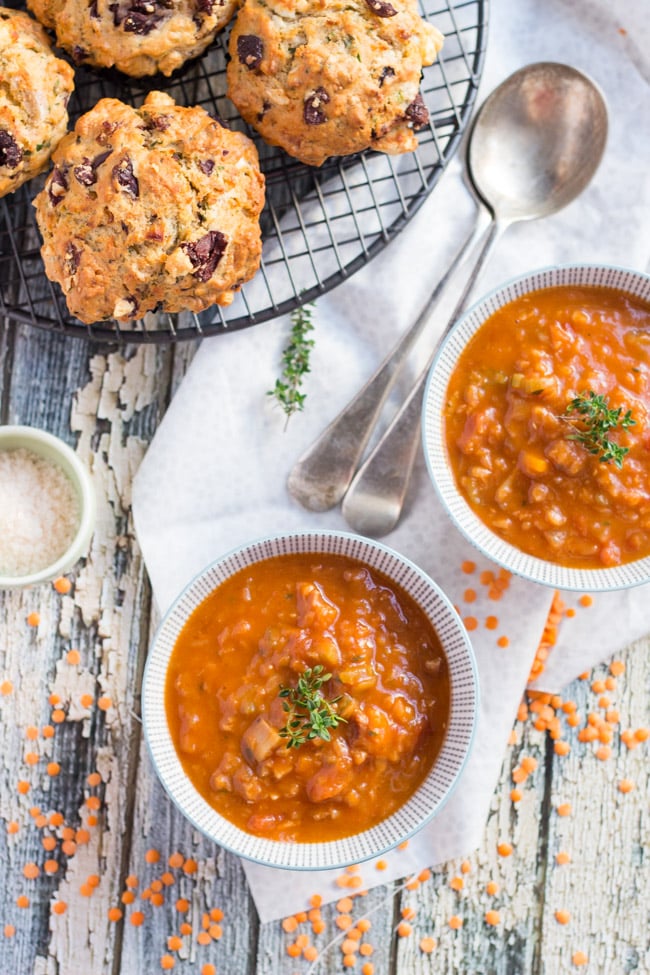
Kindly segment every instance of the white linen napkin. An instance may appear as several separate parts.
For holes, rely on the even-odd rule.
[[[304,510],[286,492],[286,477],[293,463],[359,388],[420,309],[471,227],[476,209],[463,182],[460,160],[454,160],[433,193],[400,236],[352,279],[318,300],[311,370],[304,385],[307,397],[304,413],[292,417],[285,431],[285,416],[266,394],[274,385],[290,326],[287,318],[203,342],[136,475],[133,498],[135,526],[159,608],[163,612],[187,582],[206,565],[236,545],[282,530],[347,527],[338,509],[318,515]],[[565,61],[586,72],[600,84],[610,109],[610,135],[605,157],[592,184],[577,201],[552,218],[512,227],[503,237],[482,276],[474,297],[516,275],[545,265],[569,262],[600,262],[646,269],[649,261],[650,139],[647,126],[650,33],[641,0],[629,0],[623,11],[602,0],[539,3],[535,0],[502,0],[492,6],[487,59],[478,103],[511,71],[536,60]],[[449,522],[431,487],[421,457],[417,462],[404,518],[383,541],[418,564],[440,584],[470,624],[482,692],[475,747],[455,792],[442,812],[378,873],[371,862],[361,871],[366,888],[470,852],[480,842],[503,754],[552,599],[550,590],[514,577],[499,602],[480,574],[497,570],[475,552]],[[578,594],[564,594],[577,613],[563,625],[539,685],[554,691],[649,629],[650,584],[631,591],[599,595],[588,610],[579,605]],[[262,922],[300,910],[316,889],[328,900],[341,895],[333,872],[293,876],[289,886],[284,871],[244,864]]]

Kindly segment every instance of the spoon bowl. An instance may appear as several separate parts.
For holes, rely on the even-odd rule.
[[[525,67],[511,75],[484,102],[475,120],[468,143],[467,162],[469,176],[476,192],[492,213],[509,222],[539,218],[556,212],[574,200],[587,186],[600,162],[605,148],[608,125],[606,105],[600,90],[593,81],[572,67],[561,64],[542,62]]]

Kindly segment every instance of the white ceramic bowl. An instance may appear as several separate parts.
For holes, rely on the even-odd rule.
[[[298,870],[337,868],[360,862],[391,849],[419,830],[440,809],[449,796],[467,759],[474,732],[478,698],[477,677],[473,654],[466,632],[448,599],[424,572],[400,555],[379,543],[351,534],[325,531],[282,534],[250,543],[222,557],[199,574],[180,595],[161,623],[148,655],[143,683],[142,706],[144,731],[156,771],[176,806],[197,828],[216,843],[242,857],[267,865]],[[393,580],[415,599],[435,627],[448,662],[451,682],[451,704],[448,730],[441,749],[428,776],[412,797],[394,814],[368,830],[340,840],[317,843],[281,842],[258,837],[242,831],[214,810],[193,786],[183,769],[172,740],[165,710],[165,689],[168,665],[177,637],[191,613],[217,587],[229,577],[249,565],[277,555],[306,552],[338,554],[358,559]]]
[[[549,287],[568,285],[592,285],[610,288],[650,301],[650,276],[637,271],[609,266],[585,265],[568,265],[542,269],[517,278],[490,292],[457,321],[443,341],[431,368],[423,402],[422,427],[424,452],[431,480],[448,514],[465,537],[490,559],[514,573],[546,586],[555,588],[590,592],[623,589],[650,582],[650,556],[612,568],[590,569],[562,566],[527,554],[502,539],[482,522],[459,492],[448,458],[445,441],[443,420],[447,387],[458,359],[468,342],[487,319],[502,306],[530,292]]]
[[[95,525],[96,509],[96,499],[93,485],[88,471],[75,452],[61,439],[38,428],[20,425],[0,425],[0,451],[16,450],[22,448],[40,456],[63,471],[71,483],[79,502],[79,522],[77,530],[69,545],[56,561],[29,574],[16,576],[0,576],[0,588],[22,588],[37,585],[56,578],[70,570],[79,559],[86,554]]]

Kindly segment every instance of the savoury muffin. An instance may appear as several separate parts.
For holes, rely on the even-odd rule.
[[[306,164],[318,166],[329,156],[354,153],[370,147],[393,155],[414,150],[418,142],[414,133],[428,122],[428,112],[419,91],[422,67],[433,62],[442,45],[442,34],[418,16],[416,0],[297,0],[245,0],[231,34],[228,73],[228,95],[246,121],[257,129],[269,143],[280,146]]]
[[[46,166],[53,150],[66,132],[68,121],[67,104],[74,87],[74,74],[71,66],[53,54],[50,42],[43,28],[24,12],[0,7],[0,196],[6,195],[43,170]]]
[[[103,99],[78,121],[53,154],[54,167],[34,205],[44,243],[41,251],[48,277],[61,285],[71,313],[87,324],[111,318],[124,322],[139,318],[149,310],[200,312],[214,303],[225,305],[258,268],[261,251],[259,215],[264,203],[264,183],[254,145],[245,135],[230,131],[200,107],[179,107],[166,93],[151,92],[139,110],[111,98]]]
[[[114,67],[131,76],[143,76],[158,73],[169,75],[187,60],[202,53],[232,17],[240,0],[28,0],[28,6],[41,22],[56,33],[58,44],[70,53],[76,63],[85,63],[102,68]]]

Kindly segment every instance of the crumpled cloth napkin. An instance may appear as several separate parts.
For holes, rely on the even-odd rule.
[[[136,531],[160,611],[164,611],[183,587],[204,566],[237,545],[269,533],[306,528],[347,528],[339,510],[316,514],[305,511],[287,494],[286,477],[293,463],[364,382],[417,313],[470,230],[476,208],[463,182],[461,160],[455,159],[417,215],[397,239],[348,282],[317,301],[315,341],[304,413],[293,416],[285,430],[285,416],[265,393],[273,387],[289,332],[288,318],[203,342],[157,433],[135,479],[133,500]],[[600,262],[647,269],[649,257],[650,137],[641,120],[647,118],[650,35],[641,0],[631,0],[621,9],[601,0],[540,4],[535,0],[503,0],[492,7],[487,59],[478,103],[510,72],[534,60],[564,61],[590,74],[602,87],[610,110],[610,135],[605,157],[592,184],[577,201],[552,218],[511,227],[500,242],[474,292],[474,298],[503,281],[537,267],[564,262]],[[495,570],[454,529],[438,502],[420,457],[416,465],[405,516],[385,542],[420,565],[439,583],[474,628],[470,634],[477,660],[482,697],[474,749],[456,790],[442,812],[378,873],[372,862],[362,870],[364,884],[370,887],[467,853],[479,845],[507,741],[553,597],[552,591],[515,577],[498,603],[480,574]],[[590,609],[581,607],[578,593],[564,595],[576,615],[564,623],[539,685],[553,692],[599,661],[649,630],[650,584],[629,591],[598,595]],[[244,863],[248,879],[262,922],[302,909],[316,888],[326,900],[340,896],[332,871],[311,875],[295,874],[288,885],[285,871]],[[470,560],[477,567],[470,574],[461,567]]]

